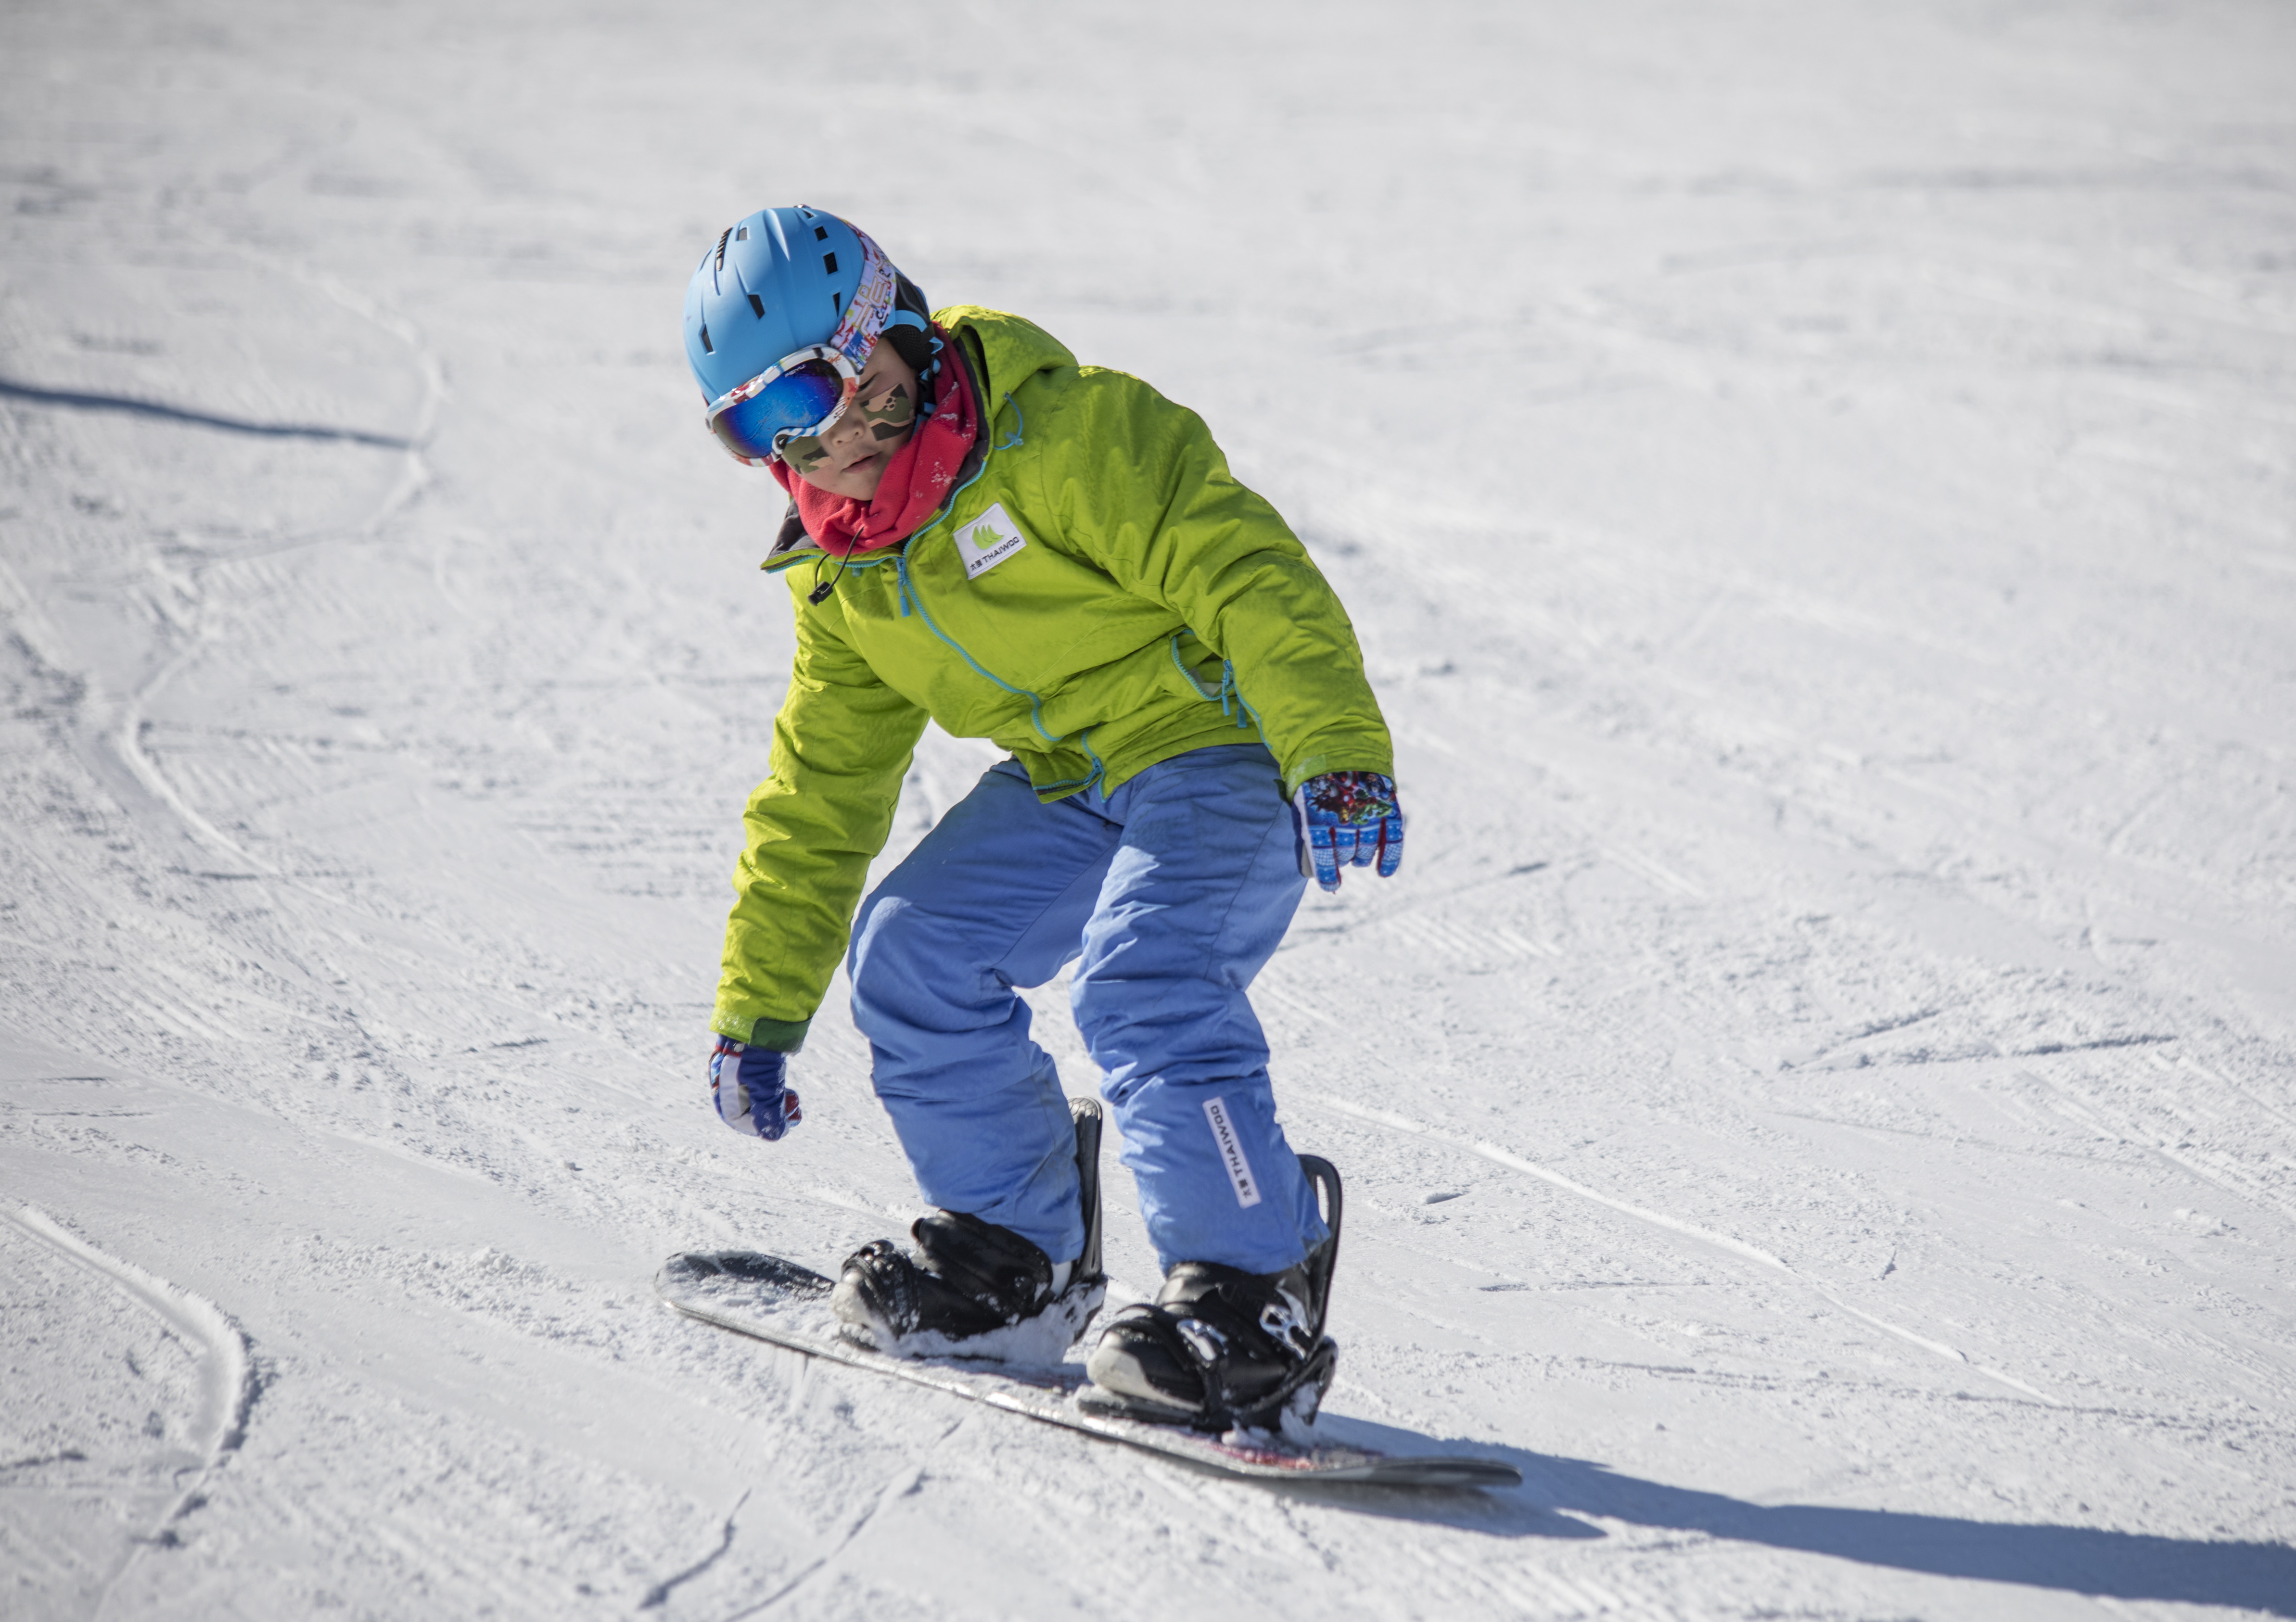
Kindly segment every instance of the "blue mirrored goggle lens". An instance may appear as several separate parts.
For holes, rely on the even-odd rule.
[[[709,429],[736,455],[755,459],[773,456],[777,436],[816,432],[836,410],[843,397],[844,382],[834,368],[824,362],[812,361],[784,373],[750,398],[736,403],[710,419]]]

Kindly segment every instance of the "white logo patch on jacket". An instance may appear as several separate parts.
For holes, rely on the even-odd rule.
[[[968,579],[974,578],[1008,559],[1029,544],[1019,528],[1000,503],[994,504],[975,520],[957,529],[955,537]]]

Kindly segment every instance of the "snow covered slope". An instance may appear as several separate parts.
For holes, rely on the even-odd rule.
[[[2296,12],[2276,2],[2070,5],[2000,0],[1068,6],[11,0],[0,25],[0,1611],[14,1616],[2164,1617],[2296,1603]],[[761,1242],[823,1264],[903,1220],[914,1196],[834,1007],[800,1064],[807,1124],[771,1148],[718,1127],[700,1074],[726,879],[790,648],[783,594],[756,572],[779,501],[700,432],[676,316],[694,255],[741,211],[802,199],[863,222],[935,298],[1013,308],[1204,412],[1242,473],[1292,515],[1349,602],[1398,736],[1414,846],[1403,875],[1309,902],[1263,986],[1291,1132],[1350,1178],[1334,1409],[1369,1434],[1467,1445],[1521,1464],[1515,1494],[1283,1495],[1223,1486],[735,1341],[661,1311],[647,1280],[669,1249]],[[913,840],[988,758],[936,734],[919,754],[896,846]],[[1112,1270],[1153,1282],[1135,1215],[1117,1210]]]

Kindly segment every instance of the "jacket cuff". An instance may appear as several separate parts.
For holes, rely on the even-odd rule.
[[[1340,771],[1374,772],[1393,780],[1395,775],[1392,759],[1375,759],[1359,752],[1343,752],[1337,755],[1319,754],[1301,758],[1285,774],[1283,780],[1287,798],[1295,795],[1305,782],[1313,777]]]
[[[749,1046],[793,1054],[800,1051],[811,1020],[783,1021],[763,1018],[747,1019],[721,1012],[713,1021],[712,1031]]]

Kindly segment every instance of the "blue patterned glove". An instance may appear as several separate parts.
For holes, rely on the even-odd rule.
[[[785,1085],[787,1055],[780,1052],[749,1046],[719,1036],[709,1064],[712,1098],[719,1117],[734,1130],[768,1141],[777,1141],[801,1119],[799,1095]]]
[[[1291,805],[1301,874],[1314,877],[1325,892],[1335,892],[1341,888],[1342,866],[1375,864],[1382,879],[1398,870],[1402,857],[1405,823],[1392,779],[1382,774],[1362,771],[1343,771],[1316,775],[1302,782]]]

